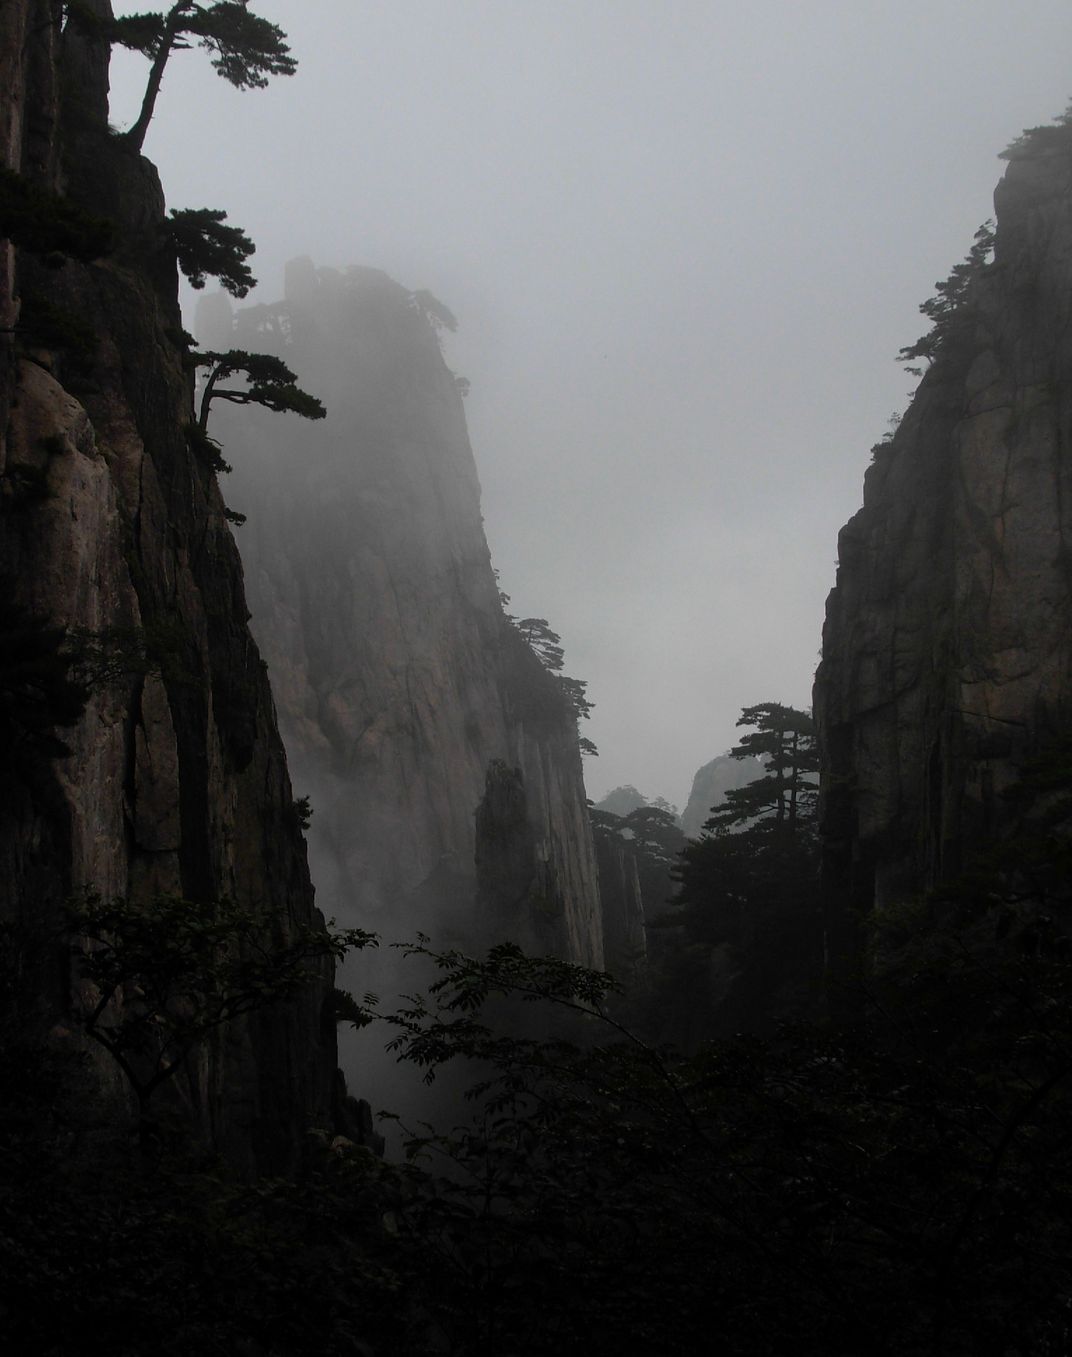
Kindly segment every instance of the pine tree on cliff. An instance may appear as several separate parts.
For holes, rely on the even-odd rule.
[[[156,105],[166,67],[172,52],[198,45],[213,54],[212,64],[218,74],[239,89],[264,88],[272,75],[293,75],[298,63],[290,56],[285,33],[276,25],[250,11],[248,0],[221,0],[217,3],[200,4],[193,0],[179,0],[165,12],[138,13],[115,20],[105,28],[109,39],[149,57],[152,63],[139,115],[125,136],[130,145],[140,152]],[[78,6],[69,6],[72,20],[80,21]]]
[[[595,704],[586,698],[587,682],[560,674],[564,664],[564,651],[561,645],[561,637],[551,629],[546,618],[525,618],[518,621],[510,617],[511,621],[546,669],[558,677],[558,681],[577,719],[588,719]],[[578,736],[581,753],[590,756],[598,756],[598,750],[594,743],[585,737]],[[509,602],[509,596],[500,592],[500,599]]]
[[[296,386],[296,375],[280,358],[271,355],[231,350],[224,353],[210,352],[194,355],[194,362],[210,369],[201,397],[198,425],[201,432],[206,433],[211,403],[218,398],[239,405],[257,404],[276,413],[291,412],[312,420],[325,418],[324,404]],[[217,383],[233,376],[244,378],[247,385],[237,388],[222,388]]]
[[[236,298],[243,299],[257,283],[246,261],[255,251],[255,244],[241,228],[226,225],[227,213],[220,209],[201,208],[197,209],[172,209],[165,229],[171,244],[175,250],[178,266],[195,290],[203,289],[209,276],[217,278],[223,289]]]
[[[240,405],[256,404],[276,413],[290,412],[311,420],[323,419],[327,412],[320,401],[297,386],[295,373],[277,356],[238,350],[223,352],[208,351],[191,355],[189,361],[195,366],[209,367],[209,374],[202,389],[197,420],[187,430],[190,443],[196,454],[216,473],[226,473],[232,469],[222,456],[220,444],[208,434],[207,429],[212,402],[217,399]],[[237,387],[220,387],[218,383],[237,376],[244,384]],[[239,524],[245,521],[245,516],[224,510],[230,521]]]
[[[818,758],[812,719],[807,713],[769,701],[744,709],[738,724],[754,727],[731,752],[735,758],[764,758],[764,775],[741,788],[729,791],[704,824],[704,836],[687,844],[673,873],[679,888],[660,926],[682,930],[668,949],[658,984],[664,1000],[668,1037],[687,1043],[740,1030],[768,1030],[780,1015],[801,1015],[814,1003],[820,968],[816,815]],[[729,977],[719,990],[711,983],[712,966],[716,951],[724,960]]]
[[[816,778],[819,770],[814,724],[810,714],[777,703],[767,702],[744,709],[736,725],[755,727],[730,752],[734,759],[758,757],[766,760],[764,776],[726,794],[724,803],[714,808],[704,827],[707,831],[734,828],[763,817],[772,817],[790,830],[795,830],[802,819],[808,818],[817,798]]]

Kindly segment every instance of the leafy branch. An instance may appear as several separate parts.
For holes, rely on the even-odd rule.
[[[164,229],[176,253],[178,265],[194,289],[204,289],[208,275],[217,278],[225,290],[237,298],[243,299],[257,282],[245,261],[255,252],[255,245],[241,228],[224,225],[227,213],[218,209],[201,208],[172,210]]]
[[[230,899],[196,902],[173,896],[156,896],[144,901],[119,897],[106,901],[92,893],[66,906],[67,926],[79,974],[90,985],[90,997],[81,1019],[87,1035],[110,1054],[130,1084],[144,1120],[152,1093],[181,1069],[191,1054],[217,1027],[293,996],[319,978],[318,962],[341,959],[349,950],[377,945],[375,936],[357,928],[338,932],[312,926],[293,927],[286,941],[266,941],[266,920]]]

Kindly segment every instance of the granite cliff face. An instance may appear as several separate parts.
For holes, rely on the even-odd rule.
[[[503,614],[482,525],[477,474],[467,435],[459,384],[442,359],[436,329],[453,318],[428,293],[412,293],[374,269],[330,270],[299,259],[288,267],[285,299],[275,305],[242,309],[232,318],[223,298],[210,299],[198,316],[199,337],[214,350],[233,346],[279,354],[328,409],[327,419],[317,425],[274,419],[255,409],[214,413],[210,427],[235,469],[225,486],[229,501],[249,519],[239,532],[256,635],[266,656],[296,788],[313,800],[310,849],[319,898],[328,912],[396,938],[423,928],[438,939],[469,947],[504,937],[590,965],[601,965],[603,953],[596,873],[573,713],[560,687]]]
[[[1002,795],[1027,759],[1067,735],[1072,697],[1072,270],[1072,143],[1050,128],[1015,154],[995,195],[997,221],[993,263],[978,262],[935,358],[892,440],[880,445],[865,480],[863,509],[840,532],[837,582],[829,600],[814,702],[823,756],[823,822],[831,903],[830,944],[835,954],[852,953],[855,922],[955,875],[971,851],[1011,828],[1015,809]]]
[[[596,857],[599,874],[606,968],[622,982],[634,982],[642,977],[647,960],[648,947],[644,898],[637,859],[629,844],[610,834],[596,834]]]
[[[0,151],[6,169],[114,224],[115,249],[95,262],[46,260],[3,242],[0,318],[17,332],[0,335],[0,569],[6,598],[44,622],[100,638],[135,635],[143,663],[111,663],[93,684],[82,719],[60,733],[71,753],[51,758],[18,737],[0,773],[0,873],[4,879],[3,917],[39,968],[37,1020],[61,1041],[76,1042],[71,1016],[85,999],[55,938],[63,901],[86,890],[136,899],[164,893],[199,902],[229,898],[258,912],[264,940],[281,941],[318,918],[264,665],[248,630],[241,567],[214,476],[192,453],[186,438],[192,392],[182,344],[174,255],[163,234],[164,200],[154,168],[106,128],[108,46],[61,35],[61,5],[40,0],[13,0],[0,9]],[[297,1000],[224,1027],[170,1090],[206,1139],[242,1167],[272,1169],[291,1163],[307,1127],[329,1125],[335,1058],[334,1027],[324,1016],[332,969],[324,963],[320,979]],[[98,1112],[105,1125],[121,1116],[126,1089],[102,1055]],[[51,338],[41,320],[58,315],[84,338]]]

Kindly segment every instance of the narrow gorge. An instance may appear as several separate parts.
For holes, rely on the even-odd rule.
[[[715,45],[738,21],[689,5],[664,33],[658,8],[500,7],[454,1],[433,63],[416,59],[440,6],[292,6],[292,28],[331,11],[337,28],[314,55],[297,157],[267,97],[253,157],[236,120],[207,147],[183,124],[165,180],[212,160],[269,200],[272,260],[306,249],[254,293],[253,242],[222,208],[175,208],[142,144],[166,113],[181,121],[175,53],[248,93],[297,72],[286,34],[248,0],[181,0],[144,15],[108,0],[0,0],[0,1333],[19,1354],[128,1357],[707,1357],[1011,1357],[1071,1350],[1072,1155],[1072,110],[1010,145],[994,216],[922,311],[933,329],[900,354],[919,384],[866,470],[862,506],[840,532],[811,712],[795,706],[771,636],[788,626],[802,519],[843,519],[814,439],[837,440],[850,390],[844,333],[817,434],[799,397],[809,380],[794,292],[806,290],[781,217],[758,284],[745,248],[760,219],[757,177],[719,179],[719,211],[699,198],[700,162],[674,92],[709,110]],[[453,313],[398,261],[437,258],[429,242],[378,252],[425,164],[437,212],[459,163],[472,161],[465,258],[527,343],[487,365],[510,395],[490,419],[452,366]],[[497,455],[527,491],[495,554],[564,551],[515,592],[567,586],[563,626],[589,675],[614,676],[612,778],[699,766],[685,811],[626,782],[589,803],[579,722],[592,707],[547,619],[511,617],[485,534],[478,460],[495,517]],[[741,164],[820,176],[818,153],[774,169],[790,103],[764,144],[746,138],[776,89],[765,71],[728,141]],[[813,238],[796,195],[815,317],[844,285],[827,214]],[[381,69],[407,121],[398,146],[354,111]],[[744,223],[733,245],[692,259],[670,227],[698,219],[711,236]],[[566,416],[577,422],[539,487],[519,474]],[[726,45],[743,71],[779,34],[766,19]],[[344,141],[331,143],[316,73],[345,91]],[[131,57],[140,109],[123,132],[111,82]],[[466,70],[488,78],[471,141],[461,134]],[[589,222],[587,188],[621,168],[611,216]],[[576,85],[611,92],[570,123],[570,60]],[[327,189],[306,201],[302,177],[327,145]],[[591,548],[579,569],[563,553],[579,523]],[[783,440],[804,470],[797,483],[767,445]],[[479,248],[479,212],[500,223],[495,248]],[[559,135],[540,174],[534,129]],[[738,284],[757,331],[733,321]]]

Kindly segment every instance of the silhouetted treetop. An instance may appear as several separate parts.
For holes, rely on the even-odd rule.
[[[943,345],[970,319],[969,298],[970,285],[979,277],[990,261],[995,238],[993,221],[987,220],[975,233],[974,244],[965,259],[954,267],[946,280],[936,283],[936,294],[919,306],[920,313],[933,322],[932,328],[913,345],[903,348],[897,358],[903,362],[923,357],[929,362],[934,361]],[[919,374],[919,368],[908,368],[915,375]]]
[[[245,261],[255,252],[255,245],[241,228],[225,225],[227,214],[224,210],[207,208],[172,210],[165,230],[175,250],[179,267],[194,289],[203,290],[208,276],[216,277],[225,291],[239,299],[244,298],[257,282]]]
[[[769,816],[792,831],[813,812],[817,794],[816,778],[819,766],[813,721],[809,714],[778,703],[768,702],[744,709],[736,724],[755,727],[729,752],[736,759],[756,757],[766,760],[764,775],[740,788],[728,790],[723,803],[714,807],[703,829],[710,831],[726,830]]]
[[[206,430],[211,402],[218,399],[241,405],[257,404],[276,413],[291,412],[309,419],[323,419],[327,411],[319,400],[297,387],[295,374],[281,359],[273,355],[252,353],[237,349],[221,353],[211,351],[193,355],[194,363],[210,369],[201,397],[198,426],[202,434]],[[245,377],[247,386],[223,389],[217,383],[233,376]]]
[[[1049,153],[1072,147],[1072,103],[1051,123],[1026,129],[1001,153],[999,158],[1011,161]]]
[[[265,87],[270,76],[293,74],[298,66],[286,43],[283,29],[251,11],[247,0],[220,0],[216,3],[200,4],[193,0],[178,0],[169,10],[132,14],[95,27],[112,41],[145,55],[152,63],[138,118],[126,134],[129,144],[140,151],[154,111],[166,66],[172,52],[198,46],[212,54],[212,65],[219,75],[240,90]],[[87,19],[81,6],[69,7],[70,20],[84,27]]]

